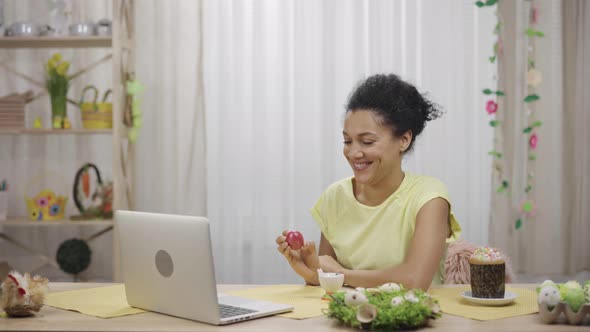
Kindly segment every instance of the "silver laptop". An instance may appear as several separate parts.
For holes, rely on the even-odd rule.
[[[123,275],[128,304],[135,307],[216,325],[223,325],[291,311],[294,307],[287,305],[242,298],[217,293],[208,219],[201,217],[196,217],[125,211],[117,210],[115,214],[115,221],[118,231]]]

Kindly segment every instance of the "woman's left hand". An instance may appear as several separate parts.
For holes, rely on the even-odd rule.
[[[327,255],[323,255],[319,257],[320,266],[324,272],[328,272],[343,273],[345,269],[331,256]]]

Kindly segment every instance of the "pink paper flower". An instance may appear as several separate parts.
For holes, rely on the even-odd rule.
[[[541,83],[542,83],[542,73],[538,70],[534,68],[531,68],[527,73],[527,81],[528,85],[535,87]]]
[[[538,23],[539,15],[539,10],[536,6],[532,8],[531,15],[531,20],[533,24],[537,24]]]
[[[496,113],[498,108],[498,104],[492,100],[489,100],[486,105],[486,110],[489,115],[495,114]]]
[[[529,144],[532,149],[536,149],[538,142],[538,136],[534,133],[530,136],[529,140]]]
[[[36,202],[39,207],[44,207],[48,205],[48,198],[44,197],[42,197],[36,200],[38,201]]]

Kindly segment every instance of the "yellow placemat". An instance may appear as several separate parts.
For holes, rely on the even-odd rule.
[[[110,318],[146,312],[143,310],[130,307],[127,302],[126,298],[124,285],[117,285],[60,292],[48,294],[44,304],[61,309],[76,311],[85,314],[102,318]]]
[[[272,286],[266,286],[243,290],[228,292],[230,294],[246,298],[269,301],[291,305],[294,307],[294,311],[283,314],[279,316],[294,319],[303,319],[315,317],[323,315],[321,310],[328,307],[327,301],[320,300],[325,292],[322,288],[315,286],[293,285],[274,285]]]
[[[513,292],[517,295],[515,302],[506,306],[497,307],[476,305],[469,302],[462,298],[461,292],[471,289],[469,285],[464,286],[441,288],[433,288],[429,290],[429,293],[438,299],[441,309],[444,313],[473,319],[480,320],[490,320],[506,318],[530,314],[538,312],[537,295],[534,291],[520,288],[513,288],[507,287],[506,290]]]

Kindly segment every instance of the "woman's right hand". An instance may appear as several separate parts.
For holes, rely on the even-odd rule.
[[[317,271],[320,268],[318,255],[316,251],[315,243],[311,241],[306,242],[299,250],[293,250],[286,241],[286,237],[288,232],[286,229],[282,234],[282,235],[276,238],[276,242],[278,246],[277,249],[287,260],[295,272],[305,280],[307,284],[314,285],[318,285],[319,283]]]

